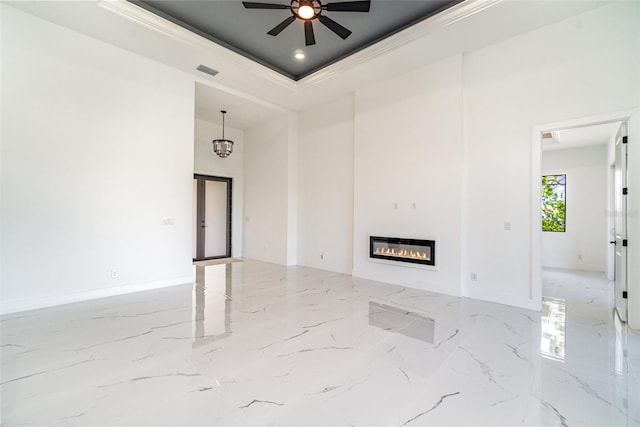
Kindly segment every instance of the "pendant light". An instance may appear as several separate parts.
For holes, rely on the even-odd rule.
[[[222,116],[222,139],[216,139],[212,141],[213,146],[213,150],[219,157],[224,158],[228,157],[233,151],[234,142],[230,140],[225,139],[224,135],[225,119],[226,110],[221,110]]]

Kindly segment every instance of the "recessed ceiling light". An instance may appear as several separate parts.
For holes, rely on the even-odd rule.
[[[295,50],[294,56],[296,59],[301,60],[305,58],[305,55],[303,51],[297,50],[296,52]]]

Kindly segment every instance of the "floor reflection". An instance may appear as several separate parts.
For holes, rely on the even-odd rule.
[[[193,347],[201,346],[225,338],[231,334],[232,274],[232,264],[227,264],[208,266],[195,266],[195,284],[193,293],[194,331],[194,340]]]
[[[615,319],[611,286],[602,274],[547,269],[543,273],[545,302],[542,314],[525,309],[466,298],[457,298],[305,267],[287,267],[250,260],[195,269],[196,284],[152,290],[0,317],[0,388],[2,425],[66,426],[239,425],[310,426],[379,425],[480,425],[485,426],[508,425],[640,425],[640,337]]]
[[[541,341],[540,348],[542,356],[556,360],[565,361],[566,301],[563,299],[548,297],[543,297],[542,301],[541,320]]]
[[[614,319],[615,339],[615,358],[614,367],[616,374],[620,375],[624,374],[624,364],[625,348],[626,324],[622,322],[615,311],[614,311],[613,315]]]
[[[377,327],[388,331],[397,333],[432,344],[434,344],[435,320],[405,309],[371,301],[369,303],[369,325]]]

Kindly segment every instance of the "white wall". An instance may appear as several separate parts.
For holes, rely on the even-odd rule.
[[[455,56],[359,91],[355,95],[354,199],[353,275],[453,295],[460,295],[460,252],[462,157],[462,105],[461,56]],[[374,263],[369,260],[369,235],[396,237],[436,239],[436,271]]]
[[[542,175],[551,175],[566,174],[566,232],[542,232],[542,266],[599,272],[607,272],[607,252],[609,247],[607,232],[607,214],[608,210],[607,189],[607,160],[606,145],[560,150],[544,151],[542,155]]]
[[[0,214],[0,300],[2,300],[2,276],[3,246],[1,243],[3,241],[2,224],[2,214],[3,198],[2,182],[1,178],[3,175],[2,161],[3,155],[2,142],[4,133],[2,131],[2,125],[0,121],[0,191]],[[3,60],[2,49],[4,45],[3,40],[3,34],[2,27],[0,27],[0,120],[3,115],[3,97],[1,96],[2,90],[1,82],[3,82]],[[0,22],[2,24],[4,8],[0,6]],[[0,313],[3,312],[1,305],[0,306]]]
[[[2,312],[8,312],[148,288],[191,282],[191,201],[193,165],[193,79],[178,71],[15,10],[2,4],[2,164],[1,168],[2,210]],[[161,226],[162,218],[174,218],[175,226]],[[111,270],[118,272],[118,277],[111,278]]]
[[[298,258],[298,197],[298,151],[299,137],[298,114],[294,113],[288,113],[288,131],[287,154],[288,158],[287,165],[287,230],[287,250],[286,265],[292,266],[297,264]]]
[[[537,308],[539,303],[530,279],[532,270],[531,249],[532,210],[530,190],[534,178],[531,169],[531,130],[535,125],[623,110],[638,108],[639,76],[638,2],[619,2],[464,55],[465,150],[465,193],[462,278],[465,296]],[[478,273],[478,282],[470,282],[469,277],[472,271]],[[511,222],[512,231],[505,231],[502,224],[506,221]]]
[[[234,141],[234,151],[229,157],[222,159],[213,152],[211,141],[222,136],[222,127],[223,126],[195,118],[194,170],[195,174],[232,178],[232,257],[242,257],[243,229],[243,207],[244,203],[243,184],[243,159],[244,155],[243,144],[244,133],[240,130],[225,125],[225,137]]]
[[[286,115],[244,131],[244,214],[243,253],[244,257],[286,265],[288,260],[288,231],[289,175],[288,171],[289,151],[289,121]]]
[[[348,274],[352,272],[353,212],[353,169],[354,103],[353,96],[349,95],[328,104],[311,109],[300,114],[299,133],[299,184],[298,189],[299,235],[298,264]]]
[[[358,91],[354,100],[354,176],[353,275],[452,294],[463,294],[471,297],[536,308],[537,304],[531,280],[532,174],[531,130],[540,124],[638,108],[639,2],[619,2],[470,53],[449,59]],[[167,67],[33,18],[2,4],[2,255],[3,310],[40,298],[42,302],[112,291],[120,286],[151,286],[177,283],[191,274],[191,183],[193,170],[193,80]],[[319,182],[304,167],[313,164],[315,136],[300,130],[300,155],[296,155],[296,123],[285,117],[244,132],[244,256],[284,264],[293,262],[296,252],[309,265],[318,252],[310,232],[309,189],[319,189]],[[369,263],[366,255],[368,233],[438,238],[439,272]],[[629,316],[640,326],[640,289],[640,263],[630,263],[630,303],[639,308]],[[630,192],[629,240],[640,240],[640,198]],[[349,117],[332,119],[328,111],[321,128],[346,142]],[[630,181],[640,181],[640,150],[630,150]],[[345,189],[328,199],[348,215]],[[348,228],[343,217],[337,235],[347,241]],[[175,227],[160,227],[160,218],[176,218]],[[631,123],[631,141],[639,136],[637,119]],[[331,230],[333,217],[315,226]],[[638,259],[637,247],[629,247],[629,259]],[[110,279],[110,270],[119,270],[119,278]],[[470,272],[477,272],[478,282],[469,281]],[[511,231],[503,230],[504,221],[511,222]],[[349,175],[341,163],[338,175]],[[40,268],[32,269],[34,256]],[[337,272],[348,268],[335,264]],[[303,112],[301,122],[310,120]]]

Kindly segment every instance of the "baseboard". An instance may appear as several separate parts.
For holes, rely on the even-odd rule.
[[[435,286],[431,283],[422,283],[418,285],[414,282],[404,279],[399,279],[395,276],[391,276],[381,277],[378,275],[365,271],[354,269],[351,274],[353,278],[358,278],[409,288],[456,297],[461,297],[462,295],[454,288],[453,290],[448,287],[440,286]]]
[[[545,270],[557,271],[578,272],[582,272],[599,274],[606,275],[608,271],[600,269],[597,270],[585,268],[581,268],[575,267],[575,268],[563,266],[563,267],[552,266],[548,266],[542,265],[542,269]]]
[[[498,292],[484,291],[467,288],[463,289],[464,293],[464,297],[501,304],[537,311],[541,311],[541,301],[533,299],[525,298],[512,294]]]
[[[191,283],[195,280],[191,275],[182,277],[157,281],[121,286],[63,295],[52,296],[2,300],[0,310],[2,315],[54,306],[96,299],[139,292]]]

